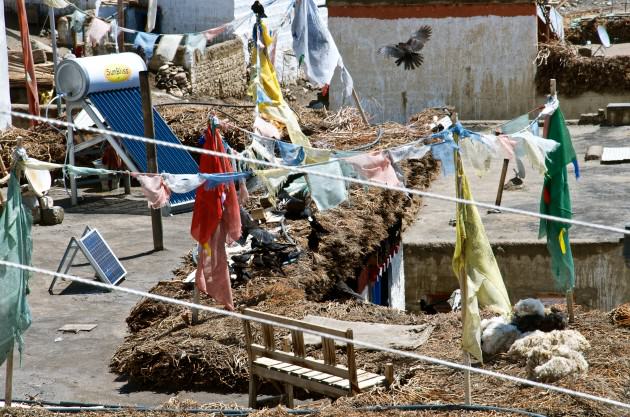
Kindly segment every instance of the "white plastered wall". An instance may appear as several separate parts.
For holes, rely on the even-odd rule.
[[[428,107],[455,106],[461,119],[508,119],[531,109],[534,104],[534,87],[535,67],[533,63],[537,52],[537,16],[500,17],[491,15],[460,18],[430,18],[388,19],[333,17],[328,19],[329,27],[346,64],[353,77],[356,88],[367,111],[372,114],[377,122],[388,120],[403,122],[410,116]],[[423,49],[424,63],[419,69],[408,71],[396,66],[393,61],[377,54],[378,48],[383,45],[404,41],[423,24],[433,28],[433,36]],[[341,91],[338,78],[334,78],[331,90],[331,103],[334,109],[341,104]]]

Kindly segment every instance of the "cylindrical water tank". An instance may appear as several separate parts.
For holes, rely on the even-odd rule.
[[[139,87],[139,72],[146,70],[146,66],[142,58],[137,54],[129,52],[124,53],[104,55],[89,57],[64,59],[59,65],[55,77],[55,84],[58,93],[62,94],[67,101],[76,101],[85,98],[89,93],[128,88]]]

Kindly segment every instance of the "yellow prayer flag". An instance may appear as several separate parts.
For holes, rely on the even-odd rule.
[[[458,278],[466,308],[462,310],[463,322],[463,332],[462,341],[463,349],[482,362],[480,319],[478,306],[487,307],[500,314],[510,314],[511,306],[505,286],[478,212],[475,205],[457,204],[456,244],[452,265],[455,274]],[[458,192],[458,197],[468,200],[473,200],[467,179],[460,164],[457,176],[461,185],[461,192]],[[464,283],[461,279],[466,276]]]
[[[260,65],[260,85],[254,80],[250,87],[250,94],[255,100],[260,112],[272,120],[276,121],[285,125],[292,143],[296,145],[305,146],[310,146],[310,142],[307,136],[301,130],[296,116],[284,100],[282,94],[280,85],[277,78],[274,66],[266,52],[261,53],[259,58],[257,48],[254,48],[251,58],[252,67],[256,68]],[[270,46],[272,41],[265,24],[261,21],[261,38],[266,51]],[[258,87],[262,89],[268,101],[259,102]]]

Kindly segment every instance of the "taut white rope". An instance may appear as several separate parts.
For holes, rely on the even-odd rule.
[[[572,219],[567,219],[525,210],[469,200],[403,187],[387,185],[383,183],[319,172],[311,172],[307,166],[290,166],[244,157],[239,155],[217,152],[184,145],[161,141],[155,139],[102,129],[87,127],[79,127],[73,124],[62,121],[12,111],[10,112],[0,112],[0,114],[8,114],[17,117],[85,131],[97,134],[102,134],[173,148],[186,150],[190,152],[222,157],[273,168],[280,168],[291,172],[308,174],[336,180],[341,180],[353,183],[430,198],[470,205],[474,205],[482,208],[499,210],[503,212],[533,217],[541,219],[606,231],[630,236],[630,230],[625,230],[621,228]]]
[[[28,266],[0,260],[0,265],[26,270],[35,273],[43,274],[98,287],[130,294],[189,308],[196,309],[250,321],[277,326],[291,330],[296,330],[322,337],[328,337],[346,343],[350,343],[368,348],[448,367],[462,371],[466,370],[475,373],[501,379],[515,383],[530,386],[576,397],[595,401],[630,410],[630,404],[611,399],[556,386],[529,380],[480,368],[471,367],[433,357],[391,348],[364,341],[335,336],[308,329],[244,315],[240,313],[202,305],[128,288],[115,286],[92,280],[35,267]]]

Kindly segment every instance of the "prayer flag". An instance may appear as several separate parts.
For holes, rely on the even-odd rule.
[[[547,155],[546,164],[547,171],[545,176],[540,206],[540,213],[570,219],[572,218],[572,209],[568,181],[567,164],[572,162],[576,168],[576,177],[579,176],[576,155],[572,145],[571,138],[562,113],[559,107],[549,118],[548,138],[558,142],[559,146]],[[562,290],[567,291],[573,288],[575,281],[573,258],[569,241],[569,224],[540,219],[539,238],[547,236],[547,246],[551,257],[552,271],[558,287]]]
[[[463,319],[463,330],[462,341],[463,349],[482,362],[481,337],[479,306],[487,307],[500,314],[509,314],[511,310],[511,304],[501,275],[476,206],[457,203],[456,216],[456,240],[455,251],[452,263],[453,270],[459,282],[465,302],[466,309],[462,311]],[[457,174],[461,188],[457,193],[459,198],[473,200],[463,169],[460,164]]]
[[[26,270],[0,265],[0,365],[4,362],[9,352],[17,341],[19,353],[22,353],[23,341],[22,335],[31,324],[31,314],[26,298],[28,291],[28,282],[30,273]],[[32,220],[31,215],[22,203],[20,186],[18,177],[13,171],[10,177],[6,203],[0,216],[0,257],[3,261],[30,266],[31,262],[32,247],[31,228]]]

